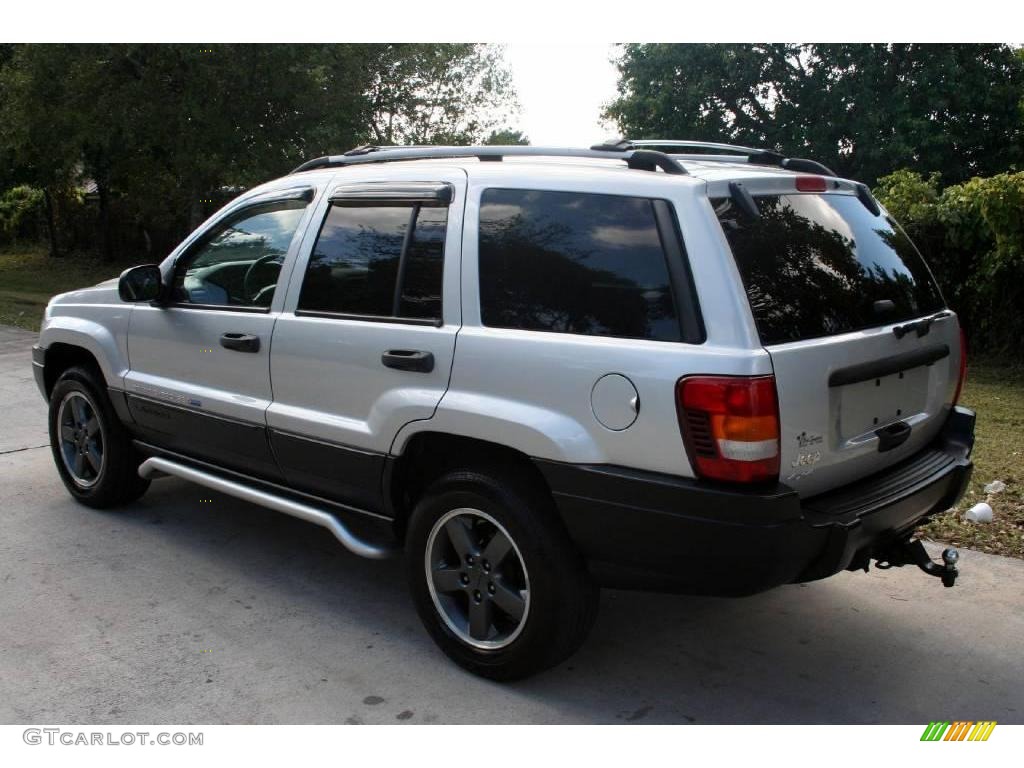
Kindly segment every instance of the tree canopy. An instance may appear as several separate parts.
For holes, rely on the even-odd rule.
[[[686,138],[761,146],[819,160],[843,175],[871,182],[897,168],[940,173],[946,184],[1016,168],[1024,161],[1024,56],[1003,44],[629,44],[621,49],[617,98],[606,107],[605,117],[616,123],[623,136],[634,138]]]
[[[342,151],[363,143],[477,143],[508,124],[515,104],[509,76],[497,48],[470,44],[245,45],[241,44],[89,44],[81,45],[0,45],[0,190],[22,184],[45,190],[52,225],[87,178],[96,184],[99,243],[105,254],[120,248],[117,238],[157,237],[161,248],[171,244],[213,208],[220,190],[244,187],[281,175],[310,157]]]

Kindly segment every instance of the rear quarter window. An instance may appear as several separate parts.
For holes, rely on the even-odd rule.
[[[763,345],[767,345],[833,335],[907,320],[943,309],[944,301],[928,268],[911,241],[890,217],[873,215],[855,196],[797,194],[755,197],[761,216],[757,221],[743,216],[728,197],[711,200],[739,268]]]
[[[510,189],[487,189],[482,193],[479,232],[479,263],[481,314],[484,326],[679,342],[682,333],[651,199],[624,196]]]

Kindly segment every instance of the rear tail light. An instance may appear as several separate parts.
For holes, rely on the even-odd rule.
[[[965,334],[962,328],[960,330],[960,360],[958,381],[953,400],[954,407],[958,403],[966,377],[967,371],[967,347]]]
[[[676,386],[677,411],[686,451],[696,472],[702,478],[744,483],[750,483],[777,480],[780,466],[780,437],[777,397],[774,377],[693,376],[680,379]]]

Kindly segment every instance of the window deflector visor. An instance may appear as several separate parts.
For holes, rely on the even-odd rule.
[[[417,204],[429,207],[448,207],[454,199],[454,188],[451,184],[443,182],[389,182],[375,182],[341,185],[332,190],[330,200],[332,204],[351,206],[369,205],[376,206],[392,204],[399,205]]]

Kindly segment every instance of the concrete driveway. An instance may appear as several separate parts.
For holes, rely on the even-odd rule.
[[[950,591],[915,569],[846,573],[817,584],[784,587],[753,598],[726,600],[604,591],[595,630],[583,650],[559,668],[531,680],[504,686],[476,679],[449,663],[423,632],[404,588],[400,562],[369,562],[348,554],[322,529],[169,478],[156,482],[142,501],[117,512],[95,512],[72,502],[58,479],[47,444],[45,409],[32,381],[29,349],[35,334],[0,328],[0,511],[0,723],[143,723],[883,723],[922,724],[939,718],[1024,723],[1024,562],[965,551],[960,583]]]

